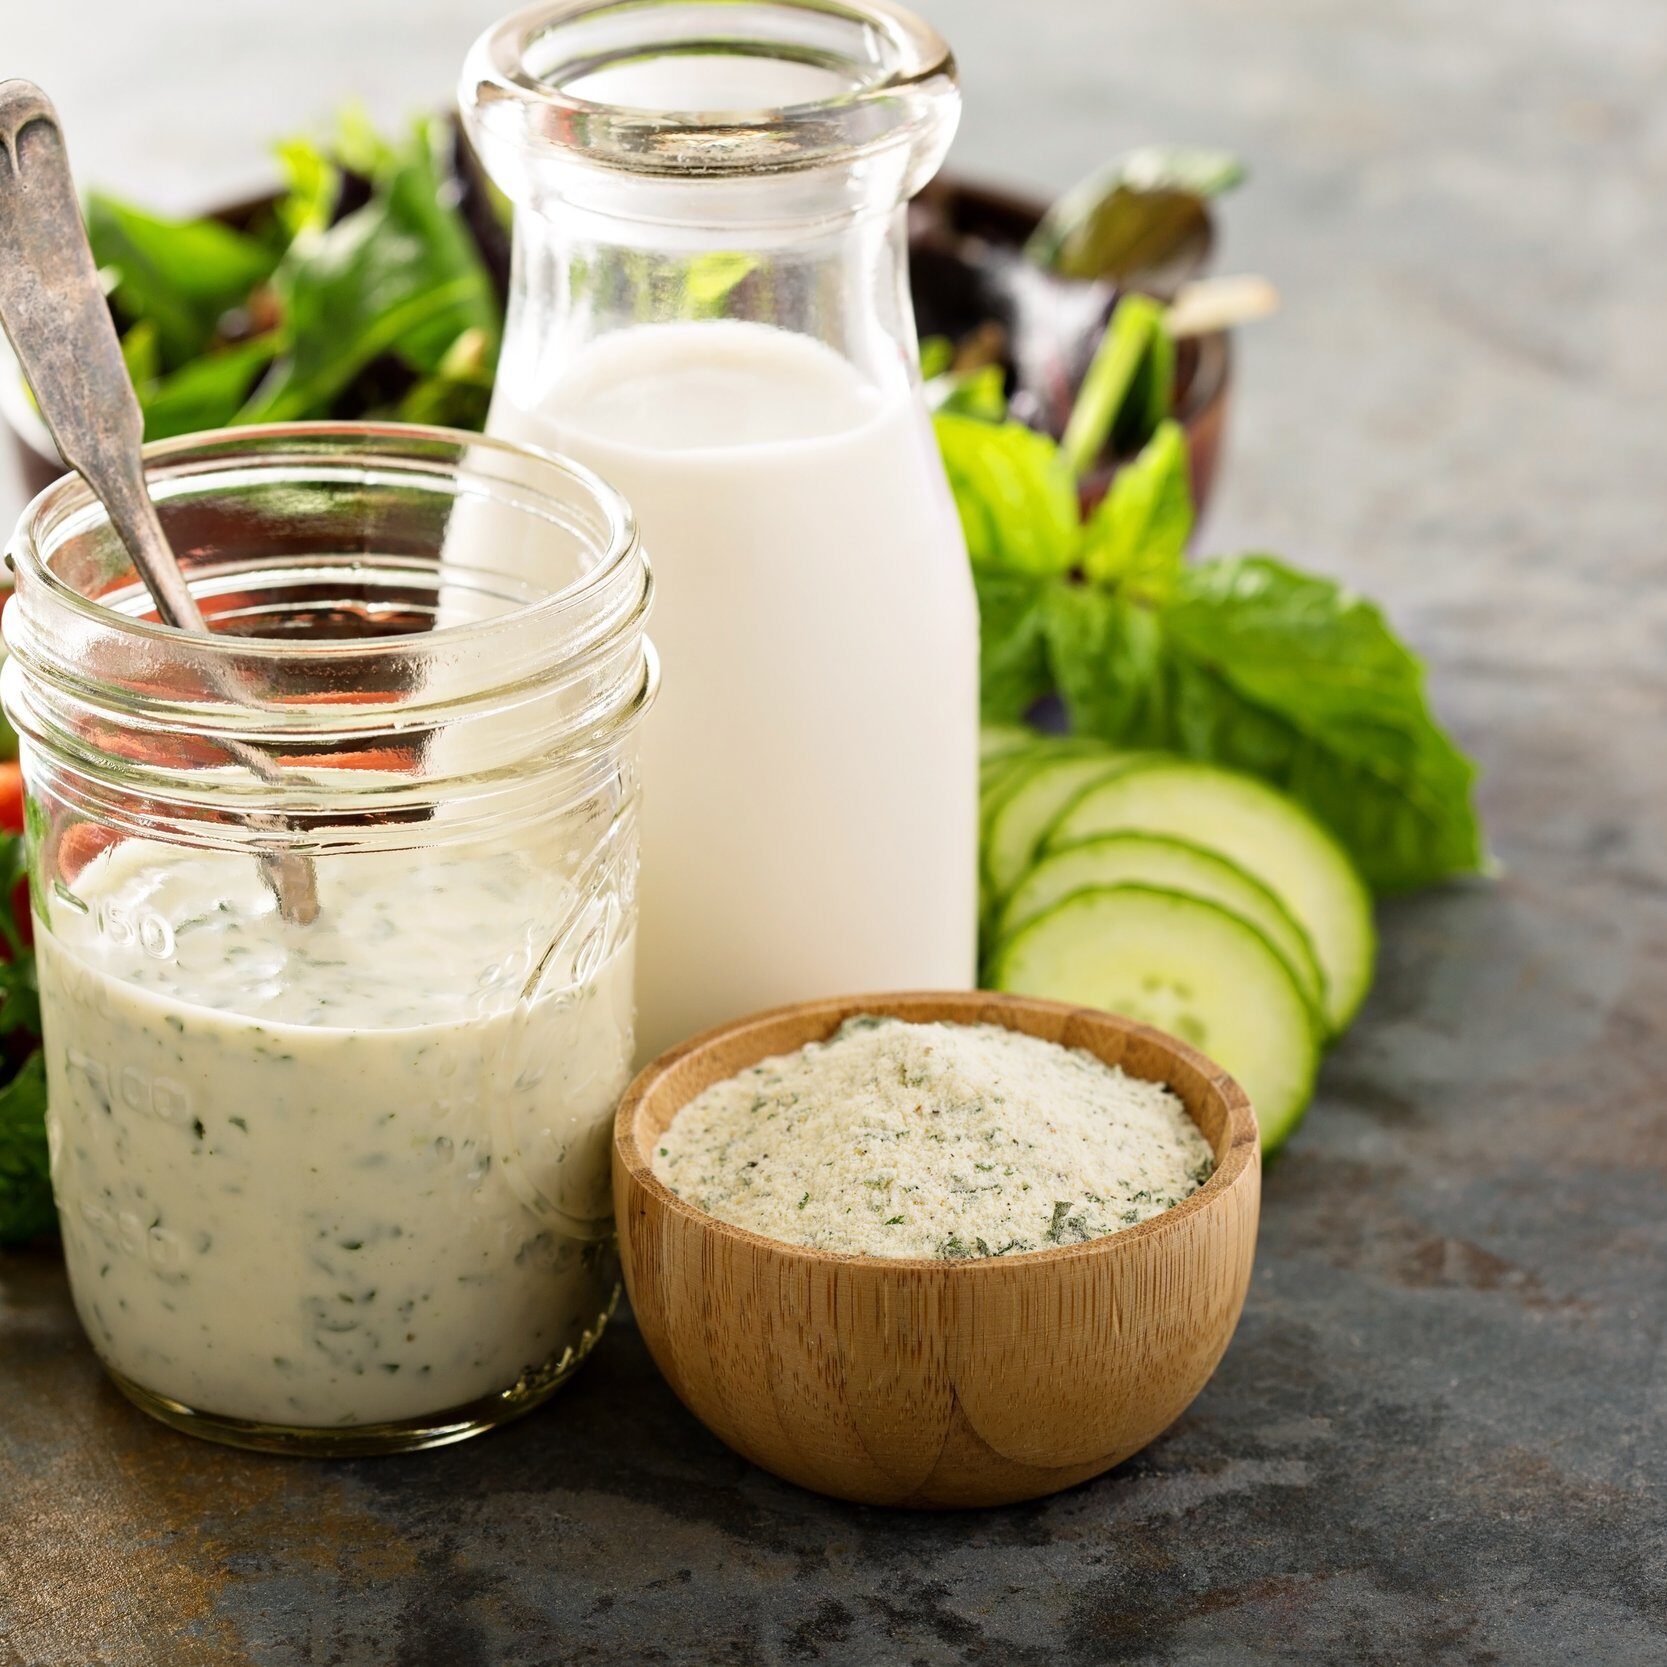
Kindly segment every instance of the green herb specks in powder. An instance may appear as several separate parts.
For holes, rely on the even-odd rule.
[[[767,1236],[834,1252],[948,1260],[1045,1250],[1113,1233],[1180,1203],[1214,1171],[1211,1149],[1172,1089],[1126,1075],[1092,1056],[994,1025],[919,1024],[867,1015],[848,1021],[832,1039],[762,1063],[703,1092],[681,1110],[664,1135],[653,1166],[658,1178],[699,1209]],[[886,1167],[876,1171],[872,1155],[883,1149]]]

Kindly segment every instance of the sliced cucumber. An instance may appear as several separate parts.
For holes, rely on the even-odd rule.
[[[980,762],[985,763],[1021,750],[1039,738],[1039,733],[1021,724],[994,724],[982,726],[980,736]]]
[[[1252,874],[1276,894],[1308,935],[1325,979],[1325,1017],[1332,1034],[1342,1031],[1357,1009],[1371,982],[1376,941],[1369,894],[1346,855],[1325,830],[1282,792],[1236,772],[1183,760],[1142,758],[1110,780],[1087,789],[1065,808],[1047,832],[1047,848],[1053,851],[1107,832],[1133,831],[1185,839],[1220,854]]]
[[[993,901],[1003,900],[1030,867],[1044,834],[1061,810],[1086,789],[1111,779],[1128,766],[1128,758],[1097,747],[1087,754],[1048,757],[1015,780],[991,807],[985,826],[983,846],[983,875]]]
[[[1037,730],[1021,724],[984,725],[980,732],[980,766],[988,767],[1001,760],[1024,754],[1034,755],[1056,750],[1107,750],[1104,743],[1088,737]]]
[[[1139,833],[1118,833],[1098,836],[1042,857],[1013,891],[1000,918],[999,936],[1005,938],[1076,890],[1133,883],[1174,891],[1222,906],[1256,926],[1283,957],[1318,1014],[1324,1014],[1324,978],[1308,936],[1277,896],[1255,877],[1226,858],[1188,841]]]
[[[986,831],[995,812],[1021,781],[1042,766],[1060,759],[1089,757],[1106,758],[1112,755],[1102,744],[1076,738],[1036,735],[1029,745],[1016,752],[1006,754],[980,766],[980,832]]]
[[[1022,927],[1001,947],[991,974],[997,990],[1047,997],[1107,1009],[1175,1034],[1207,1054],[1242,1084],[1257,1113],[1263,1151],[1275,1151],[1296,1127],[1310,1099],[1321,1042],[1311,1006],[1284,959],[1252,924],[1215,904],[1160,888],[1126,885],[1077,891]]]
[[[1030,732],[1023,744],[980,755],[980,781],[989,781],[1002,771],[1020,765],[1034,764],[1053,757],[1104,754],[1110,750],[1104,744],[1088,738]]]
[[[980,804],[980,827],[986,826],[991,809],[998,804],[1011,784],[1034,768],[1039,761],[1027,750],[1004,755],[981,766],[979,794]]]

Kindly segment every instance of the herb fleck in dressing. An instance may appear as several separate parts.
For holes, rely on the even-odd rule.
[[[96,860],[75,884],[86,913],[55,897],[39,949],[55,1184],[76,1308],[102,1357],[129,1380],[199,1411],[289,1427],[350,1426],[419,1418],[499,1392],[585,1352],[615,1288],[609,1218],[608,1123],[631,1061],[632,942],[609,930],[608,902],[591,899],[567,942],[587,948],[548,967],[534,1002],[515,1000],[575,899],[516,856],[447,861],[445,852],[360,855],[320,865],[321,916],[308,928],[283,923],[252,862],[131,842]]]
[[[1205,1182],[1215,1167],[1210,1147],[1173,1090],[1126,1074],[1090,1055],[994,1025],[919,1024],[863,1015],[848,1021],[832,1039],[760,1063],[696,1095],[673,1119],[656,1150],[653,1171],[669,1188],[712,1215],[770,1237],[841,1253],[945,1259],[994,1256],[1048,1249],[1113,1233],[1179,1204]]]

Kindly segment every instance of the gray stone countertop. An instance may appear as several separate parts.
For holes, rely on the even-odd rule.
[[[1226,144],[1250,159],[1254,181],[1229,207],[1224,265],[1272,274],[1286,310],[1244,340],[1224,487],[1205,544],[1275,549],[1369,589],[1429,657],[1438,703],[1485,768],[1483,800],[1505,875],[1387,907],[1381,979],[1360,1023],[1327,1063],[1319,1104],[1267,1179],[1257,1273],[1239,1333],[1213,1382],[1169,1435],[1101,1481],[1025,1508],[934,1517],[845,1507],[797,1491],[733,1458],[679,1408],[626,1322],[546,1412],[488,1439],[420,1457],[321,1466],[219,1452],[154,1428],[103,1384],[75,1324],[53,1252],[0,1253],[0,1663],[397,1663],[457,1667],[545,1663],[1646,1663],[1667,1660],[1667,506],[1667,99],[1667,13],[1660,0],[1215,1],[927,0],[962,52],[969,104],[956,164],[1016,184],[1055,188],[1107,152],[1152,138]],[[33,74],[58,97],[82,176],[181,206],[259,181],[262,137],[317,120],[350,89],[386,116],[445,96],[463,45],[496,8],[460,0],[226,6],[15,5],[0,32],[0,71]]]

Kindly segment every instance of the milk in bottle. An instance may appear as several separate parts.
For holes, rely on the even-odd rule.
[[[934,171],[953,125],[956,95],[942,42],[914,20],[900,36],[840,35],[828,13],[805,0],[735,9],[736,34],[767,13],[774,33],[725,52],[678,53],[678,30],[706,29],[700,4],[592,10],[567,62],[568,6],[483,39],[464,77],[463,104],[487,164],[517,204],[514,294],[489,430],[577,457],[623,493],[637,514],[658,586],[651,631],[663,663],[661,704],[644,738],[638,1036],[644,1055],[753,1009],[826,994],[909,987],[968,987],[975,973],[978,620],[962,540],[921,399],[899,204]],[[821,43],[816,66],[782,56],[797,31]]]

